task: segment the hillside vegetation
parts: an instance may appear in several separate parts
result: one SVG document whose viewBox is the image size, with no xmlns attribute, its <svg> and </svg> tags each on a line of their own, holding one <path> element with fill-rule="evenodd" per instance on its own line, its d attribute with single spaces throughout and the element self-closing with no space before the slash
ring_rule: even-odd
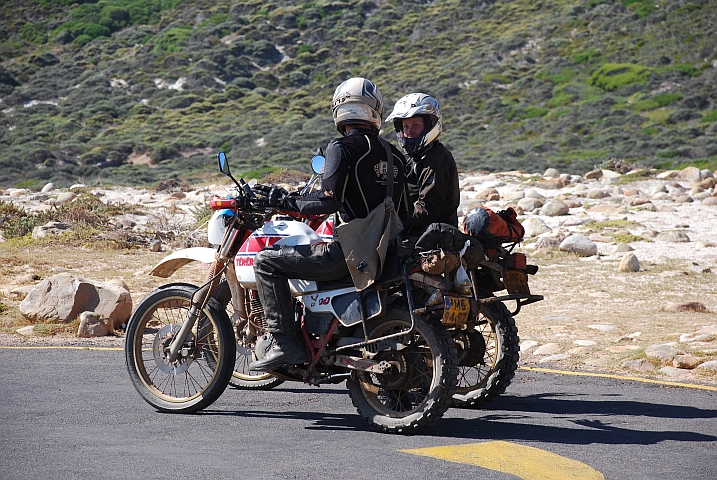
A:
<svg viewBox="0 0 717 480">
<path fill-rule="evenodd" d="M 198 0 L 27 0 L 0 3 L 0 185 L 38 188 L 49 180 L 62 187 L 75 182 L 147 184 L 173 177 L 193 182 L 215 171 L 214 154 L 221 149 L 227 151 L 236 172 L 254 173 L 277 168 L 307 169 L 310 155 L 336 135 L 329 112 L 333 88 L 350 76 L 365 76 L 377 83 L 385 96 L 387 117 L 394 102 L 407 92 L 424 91 L 438 98 L 444 111 L 444 139 L 462 169 L 541 171 L 550 166 L 579 175 L 614 157 L 642 167 L 673 168 L 688 164 L 717 169 L 717 0 L 464 0 L 408 1 L 394 0 L 320 1 Z M 386 125 L 382 134 L 393 140 L 392 128 Z"/>
</svg>

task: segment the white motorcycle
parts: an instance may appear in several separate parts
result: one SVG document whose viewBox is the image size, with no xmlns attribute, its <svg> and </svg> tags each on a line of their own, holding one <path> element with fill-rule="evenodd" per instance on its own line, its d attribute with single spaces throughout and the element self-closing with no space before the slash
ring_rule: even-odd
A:
<svg viewBox="0 0 717 480">
<path fill-rule="evenodd" d="M 253 373 L 237 379 L 241 387 L 248 388 L 240 380 L 268 388 L 280 381 L 299 381 L 314 385 L 346 382 L 354 406 L 372 428 L 391 433 L 413 432 L 436 422 L 450 406 L 457 382 L 458 366 L 455 344 L 442 318 L 431 311 L 419 312 L 412 300 L 414 290 L 435 289 L 417 269 L 419 258 L 395 258 L 391 261 L 375 284 L 363 291 L 357 291 L 349 276 L 346 281 L 322 282 L 295 280 L 290 282 L 296 307 L 296 322 L 308 354 L 308 363 L 279 368 L 263 379 Z M 244 359 L 261 358 L 269 347 L 261 306 L 252 292 L 255 282 L 249 259 L 253 255 L 250 247 L 247 255 L 241 255 L 241 249 L 256 231 L 262 231 L 251 240 L 259 244 L 272 241 L 298 244 L 323 240 L 312 227 L 300 221 L 271 218 L 282 213 L 261 205 L 254 191 L 242 181 L 236 181 L 237 195 L 211 201 L 212 208 L 219 210 L 221 240 L 218 244 L 206 283 L 198 287 L 181 284 L 173 284 L 158 288 L 142 300 L 128 323 L 125 355 L 129 373 L 135 387 L 144 399 L 160 411 L 186 413 L 204 409 L 219 397 L 236 371 L 238 343 Z M 232 323 L 216 296 L 223 277 L 226 281 L 236 320 Z M 156 270 L 168 274 L 193 259 L 185 251 L 184 256 L 162 262 Z M 445 318 L 454 320 L 456 308 L 465 316 L 472 304 L 466 300 L 449 304 Z M 232 179 L 225 155 L 219 153 L 219 169 Z M 293 213 L 294 217 L 310 223 L 320 221 Z"/>
</svg>

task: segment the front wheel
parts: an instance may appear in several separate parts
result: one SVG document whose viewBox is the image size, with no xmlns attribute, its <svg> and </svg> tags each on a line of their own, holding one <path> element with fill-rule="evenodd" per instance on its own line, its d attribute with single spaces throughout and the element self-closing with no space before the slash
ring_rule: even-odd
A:
<svg viewBox="0 0 717 480">
<path fill-rule="evenodd" d="M 421 315 L 415 315 L 415 329 L 410 333 L 394 340 L 406 347 L 399 350 L 385 350 L 378 353 L 374 360 L 387 362 L 392 366 L 383 374 L 354 371 L 347 383 L 351 399 L 358 412 L 374 429 L 389 433 L 411 433 L 435 423 L 450 406 L 450 400 L 456 386 L 457 358 L 455 345 L 449 334 L 441 325 L 430 323 Z M 369 324 L 370 339 L 406 330 L 411 324 L 410 313 L 405 309 L 393 309 L 376 321 Z"/>
<path fill-rule="evenodd" d="M 519 338 L 515 321 L 504 304 L 496 302 L 484 306 L 474 328 L 452 332 L 458 349 L 459 363 L 458 385 L 453 398 L 453 406 L 458 407 L 483 408 L 492 400 L 504 392 L 514 376 L 519 360 Z"/>
<path fill-rule="evenodd" d="M 177 361 L 171 362 L 167 359 L 170 344 L 186 319 L 196 287 L 178 285 L 169 287 L 160 287 L 143 299 L 130 319 L 127 329 L 125 343 L 125 359 L 132 382 L 142 398 L 161 412 L 192 413 L 211 405 L 225 390 L 232 372 L 236 346 L 230 322 L 226 314 L 212 298 L 204 308 L 181 349 Z"/>
</svg>

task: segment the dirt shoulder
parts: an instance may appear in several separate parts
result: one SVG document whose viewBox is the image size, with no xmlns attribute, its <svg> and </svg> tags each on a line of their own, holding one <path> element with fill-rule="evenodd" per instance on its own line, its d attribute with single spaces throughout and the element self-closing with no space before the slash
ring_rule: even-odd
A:
<svg viewBox="0 0 717 480">
<path fill-rule="evenodd" d="M 462 210 L 483 204 L 497 210 L 515 204 L 523 222 L 541 221 L 545 231 L 531 234 L 519 248 L 541 269 L 529 280 L 532 292 L 546 296 L 544 301 L 525 306 L 515 318 L 521 340 L 521 365 L 609 373 L 676 381 L 717 385 L 717 368 L 693 368 L 700 364 L 717 362 L 717 211 L 717 206 L 709 203 L 715 188 L 698 189 L 689 182 L 673 178 L 652 178 L 618 186 L 585 178 L 567 178 L 556 188 L 543 188 L 520 173 L 462 176 Z M 0 313 L 0 345 L 30 346 L 123 347 L 122 336 L 85 339 L 68 336 L 24 336 L 13 332 L 28 323 L 19 313 L 20 298 L 9 293 L 19 287 L 31 287 L 40 280 L 64 271 L 102 282 L 119 278 L 128 286 L 135 306 L 150 290 L 174 280 L 199 284 L 205 273 L 200 266 L 185 266 L 171 280 L 148 276 L 152 267 L 178 246 L 165 241 L 158 252 L 145 247 L 116 249 L 34 242 L 16 244 L 0 243 L 0 301 L 5 307 Z M 106 189 L 101 198 L 138 202 L 148 213 L 127 218 L 140 233 L 171 227 L 179 231 L 184 221 L 176 217 L 191 217 L 191 211 L 206 203 L 211 187 L 173 197 L 128 189 Z M 559 250 L 559 240 L 577 233 L 589 237 L 596 244 L 597 255 L 583 256 Z M 627 246 L 640 262 L 638 271 L 620 272 L 618 268 L 626 252 L 618 249 Z M 543 205 L 552 201 L 564 202 L 568 210 L 554 216 Z M 541 200 L 536 208 L 523 208 L 529 198 Z M 493 201 L 480 196 L 490 189 L 495 190 Z M 673 240 L 661 234 L 675 234 Z M 687 308 L 696 304 L 702 305 L 699 309 Z"/>
</svg>

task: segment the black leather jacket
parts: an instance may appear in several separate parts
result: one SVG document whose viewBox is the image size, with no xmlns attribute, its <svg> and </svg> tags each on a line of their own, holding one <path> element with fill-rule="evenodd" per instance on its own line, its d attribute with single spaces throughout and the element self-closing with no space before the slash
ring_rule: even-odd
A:
<svg viewBox="0 0 717 480">
<path fill-rule="evenodd" d="M 385 147 L 377 135 L 368 130 L 352 129 L 344 136 L 331 141 L 326 150 L 326 159 L 320 191 L 314 192 L 295 199 L 297 208 L 303 214 L 316 214 L 340 212 L 342 220 L 346 222 L 356 218 L 364 218 L 374 208 L 383 202 L 387 192 L 387 167 Z M 397 212 L 402 219 L 408 215 L 408 200 L 405 188 L 405 159 L 395 147 L 391 146 L 394 166 L 394 184 L 393 197 Z"/>
<path fill-rule="evenodd" d="M 410 201 L 413 207 L 412 213 L 403 221 L 405 234 L 412 235 L 420 234 L 426 226 L 438 222 L 458 226 L 457 210 L 460 204 L 460 190 L 456 163 L 450 151 L 438 141 L 434 141 L 417 161 L 409 160 L 407 167 L 407 189 Z"/>
</svg>

